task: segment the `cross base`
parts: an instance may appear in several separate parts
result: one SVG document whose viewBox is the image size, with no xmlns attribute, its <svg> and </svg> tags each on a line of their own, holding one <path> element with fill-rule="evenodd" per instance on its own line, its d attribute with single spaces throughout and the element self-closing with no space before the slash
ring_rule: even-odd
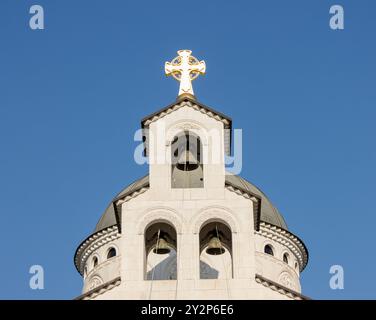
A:
<svg viewBox="0 0 376 320">
<path fill-rule="evenodd" d="M 189 98 L 195 100 L 196 100 L 196 97 L 193 95 L 189 93 L 185 93 L 178 95 L 177 100 L 178 101 L 184 100 L 185 98 Z"/>
</svg>

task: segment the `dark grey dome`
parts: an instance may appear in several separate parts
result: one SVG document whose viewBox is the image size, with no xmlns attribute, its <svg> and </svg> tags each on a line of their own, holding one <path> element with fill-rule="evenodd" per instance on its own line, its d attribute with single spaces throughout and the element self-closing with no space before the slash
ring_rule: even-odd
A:
<svg viewBox="0 0 376 320">
<path fill-rule="evenodd" d="M 252 184 L 239 176 L 233 175 L 226 175 L 226 184 L 238 189 L 251 193 L 261 198 L 261 209 L 260 220 L 287 230 L 287 226 L 282 216 L 262 191 Z M 131 194 L 144 187 L 149 187 L 149 176 L 147 175 L 142 178 L 134 182 L 121 191 L 113 200 L 102 215 L 95 228 L 94 233 L 101 230 L 114 225 L 117 224 L 115 212 L 113 205 L 114 200 Z"/>
<path fill-rule="evenodd" d="M 244 179 L 239 176 L 233 175 L 226 175 L 226 184 L 237 188 L 242 190 L 247 191 L 260 197 L 261 199 L 261 211 L 260 220 L 271 224 L 279 227 L 283 229 L 288 230 L 286 223 L 284 219 L 277 209 L 271 202 L 268 198 L 261 190 L 251 183 Z"/>
<path fill-rule="evenodd" d="M 137 180 L 122 190 L 111 202 L 105 211 L 102 215 L 95 228 L 94 233 L 101 230 L 114 225 L 117 223 L 116 218 L 115 212 L 113 204 L 114 200 L 124 196 L 129 195 L 143 187 L 145 187 L 149 186 L 149 176 L 147 175 L 142 178 Z"/>
</svg>

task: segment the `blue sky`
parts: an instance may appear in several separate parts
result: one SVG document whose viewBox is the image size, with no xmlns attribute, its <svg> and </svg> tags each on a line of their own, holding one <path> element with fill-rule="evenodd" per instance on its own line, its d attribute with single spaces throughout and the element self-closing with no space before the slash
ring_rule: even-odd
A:
<svg viewBox="0 0 376 320">
<path fill-rule="evenodd" d="M 73 264 L 73 255 L 77 245 L 92 231 L 102 212 L 115 194 L 129 183 L 147 173 L 147 166 L 137 166 L 133 159 L 135 144 L 133 137 L 142 117 L 173 102 L 179 85 L 163 73 L 164 61 L 174 58 L 178 49 L 192 49 L 195 56 L 206 61 L 208 74 L 194 82 L 195 95 L 202 102 L 232 117 L 234 128 L 243 128 L 243 169 L 241 175 L 261 188 L 284 215 L 290 229 L 305 241 L 310 253 L 309 265 L 302 275 L 303 293 L 317 299 L 376 299 L 374 270 L 376 261 L 374 250 L 376 155 L 376 89 L 375 1 L 298 1 L 201 1 L 124 1 L 50 1 L 2 0 L 1 4 L 0 97 L 0 202 L 1 227 L 0 238 L 2 246 L 0 299 L 70 299 L 80 294 L 82 281 Z M 345 8 L 345 31 L 334 31 L 329 28 L 329 7 L 339 3 Z M 45 30 L 33 31 L 28 27 L 31 4 L 41 4 L 45 11 Z M 329 267 L 336 264 L 343 265 L 345 272 L 345 290 L 329 289 Z M 29 266 L 41 264 L 45 271 L 45 290 L 29 289 Z"/>
</svg>

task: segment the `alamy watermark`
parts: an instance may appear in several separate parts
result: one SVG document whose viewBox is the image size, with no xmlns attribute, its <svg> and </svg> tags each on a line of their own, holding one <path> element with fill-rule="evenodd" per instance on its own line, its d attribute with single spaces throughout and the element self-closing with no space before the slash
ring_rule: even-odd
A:
<svg viewBox="0 0 376 320">
<path fill-rule="evenodd" d="M 29 270 L 29 273 L 32 274 L 32 275 L 29 281 L 29 287 L 33 290 L 43 290 L 44 288 L 44 270 L 42 266 L 40 265 L 32 265 Z"/>
<path fill-rule="evenodd" d="M 343 30 L 344 28 L 344 10 L 343 6 L 339 5 L 334 5 L 330 7 L 329 12 L 332 16 L 331 16 L 329 21 L 329 25 L 332 30 Z"/>
<path fill-rule="evenodd" d="M 29 13 L 32 14 L 32 15 L 29 21 L 29 25 L 32 30 L 43 30 L 44 28 L 44 10 L 42 6 L 40 5 L 32 5 L 30 8 Z"/>
<path fill-rule="evenodd" d="M 329 273 L 332 274 L 331 279 L 330 277 L 329 285 L 332 290 L 343 290 L 344 288 L 344 268 L 340 265 L 334 265 L 330 267 Z"/>
<path fill-rule="evenodd" d="M 134 159 L 136 163 L 140 165 L 147 164 L 155 164 L 162 165 L 166 164 L 173 165 L 179 162 L 184 152 L 189 151 L 191 156 L 198 160 L 202 165 L 220 165 L 224 164 L 227 172 L 234 174 L 240 174 L 242 167 L 242 129 L 234 129 L 231 133 L 231 129 L 222 129 L 212 128 L 209 130 L 192 126 L 186 129 L 180 127 L 176 128 L 166 129 L 166 123 L 163 121 L 158 121 L 153 129 L 140 129 L 135 132 L 134 137 L 134 141 L 138 143 L 134 152 Z M 230 155 L 230 147 L 229 142 L 233 133 L 233 155 Z M 147 151 L 145 155 L 145 147 Z"/>
</svg>

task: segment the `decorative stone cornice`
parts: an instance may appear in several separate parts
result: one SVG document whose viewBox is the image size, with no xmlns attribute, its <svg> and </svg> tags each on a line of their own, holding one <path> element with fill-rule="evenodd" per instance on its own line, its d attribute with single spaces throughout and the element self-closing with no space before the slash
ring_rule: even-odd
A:
<svg viewBox="0 0 376 320">
<path fill-rule="evenodd" d="M 268 238 L 281 244 L 288 248 L 293 252 L 297 259 L 299 263 L 299 269 L 301 273 L 306 266 L 308 262 L 308 251 L 303 242 L 296 236 L 288 231 L 281 228 L 265 222 L 261 221 L 260 224 L 260 230 L 255 232 L 255 233 L 267 238 Z"/>
<path fill-rule="evenodd" d="M 191 107 L 195 110 L 207 115 L 208 116 L 215 119 L 216 120 L 224 123 L 225 127 L 225 128 L 231 124 L 231 123 L 228 119 L 221 115 L 211 110 L 204 106 L 189 100 L 190 99 L 184 99 L 183 101 L 175 103 L 171 105 L 157 113 L 154 114 L 148 118 L 143 120 L 143 126 L 146 127 L 150 125 L 150 123 L 154 122 L 179 109 L 185 106 Z"/>
<path fill-rule="evenodd" d="M 137 190 L 134 192 L 130 194 L 123 196 L 125 197 L 120 197 L 117 199 L 116 200 L 116 206 L 118 206 L 124 203 L 125 202 L 127 202 L 132 199 L 135 198 L 141 194 L 145 192 L 150 188 L 147 187 L 142 187 L 141 189 Z"/>
<path fill-rule="evenodd" d="M 110 290 L 115 287 L 120 285 L 121 281 L 121 279 L 122 278 L 118 277 L 97 287 L 81 295 L 74 299 L 75 300 L 89 300 L 93 299 L 98 296 Z"/>
<path fill-rule="evenodd" d="M 118 233 L 118 229 L 116 225 L 115 225 L 99 231 L 93 234 L 86 239 L 81 244 L 78 248 L 75 254 L 74 260 L 76 268 L 82 276 L 84 273 L 84 267 L 88 258 L 90 254 L 106 244 L 120 238 L 121 235 Z"/>
<path fill-rule="evenodd" d="M 229 185 L 224 186 L 229 190 L 236 193 L 237 194 L 243 196 L 244 198 L 252 200 L 254 203 L 258 204 L 259 200 L 259 199 L 249 193 L 234 187 L 235 186 Z"/>
<path fill-rule="evenodd" d="M 281 285 L 271 280 L 265 278 L 260 275 L 256 274 L 255 279 L 256 282 L 261 284 L 266 287 L 278 292 L 283 295 L 295 300 L 310 300 L 310 298 L 303 295 L 295 291 Z"/>
</svg>

